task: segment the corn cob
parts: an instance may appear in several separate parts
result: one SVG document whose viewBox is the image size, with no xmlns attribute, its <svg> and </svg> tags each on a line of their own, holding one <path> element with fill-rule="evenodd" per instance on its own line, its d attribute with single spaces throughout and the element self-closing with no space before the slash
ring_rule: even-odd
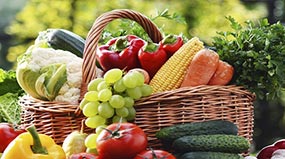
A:
<svg viewBox="0 0 285 159">
<path fill-rule="evenodd" d="M 195 37 L 191 39 L 186 43 L 174 54 L 173 54 L 157 72 L 151 80 L 149 84 L 153 89 L 153 93 L 159 92 L 176 89 L 179 88 L 183 80 L 186 71 L 188 66 L 192 60 L 195 54 L 200 50 L 204 48 L 203 42 L 200 41 L 199 38 Z"/>
</svg>

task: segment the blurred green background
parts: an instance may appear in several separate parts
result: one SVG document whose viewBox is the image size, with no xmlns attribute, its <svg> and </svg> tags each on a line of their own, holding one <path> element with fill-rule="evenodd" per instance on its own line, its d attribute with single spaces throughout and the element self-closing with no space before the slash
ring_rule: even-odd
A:
<svg viewBox="0 0 285 159">
<path fill-rule="evenodd" d="M 16 68 L 16 60 L 18 56 L 24 53 L 28 46 L 32 44 L 40 31 L 44 31 L 48 28 L 62 28 L 67 29 L 85 37 L 96 18 L 103 13 L 114 9 L 125 8 L 136 10 L 151 18 L 158 27 L 165 33 L 173 33 L 178 34 L 182 33 L 187 37 L 197 36 L 208 44 L 211 44 L 212 37 L 215 36 L 217 31 L 225 31 L 230 28 L 229 24 L 224 16 L 231 16 L 241 23 L 247 20 L 256 20 L 262 18 L 268 18 L 270 23 L 274 23 L 278 21 L 285 22 L 285 0 L 110 0 L 106 1 L 98 0 L 0 0 L 0 67 L 7 70 Z M 271 143 L 280 138 L 285 138 L 285 131 L 284 98 L 276 101 L 256 101 L 255 106 L 255 118 L 254 141 L 257 150 Z M 108 30 L 118 30 L 118 25 L 115 23 L 108 26 Z"/>
</svg>

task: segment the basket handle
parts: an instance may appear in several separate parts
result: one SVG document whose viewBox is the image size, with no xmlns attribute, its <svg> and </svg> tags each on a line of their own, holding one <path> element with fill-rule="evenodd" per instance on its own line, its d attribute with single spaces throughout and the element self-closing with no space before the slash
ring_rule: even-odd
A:
<svg viewBox="0 0 285 159">
<path fill-rule="evenodd" d="M 153 42 L 158 42 L 162 40 L 162 35 L 156 25 L 149 19 L 145 16 L 138 12 L 132 10 L 126 9 L 118 9 L 111 11 L 103 14 L 96 19 L 87 35 L 84 51 L 82 73 L 81 96 L 83 96 L 87 90 L 87 86 L 90 81 L 96 77 L 96 51 L 98 43 L 101 37 L 101 35 L 104 29 L 111 21 L 122 18 L 127 19 L 133 20 L 134 21 L 141 25 Z"/>
</svg>

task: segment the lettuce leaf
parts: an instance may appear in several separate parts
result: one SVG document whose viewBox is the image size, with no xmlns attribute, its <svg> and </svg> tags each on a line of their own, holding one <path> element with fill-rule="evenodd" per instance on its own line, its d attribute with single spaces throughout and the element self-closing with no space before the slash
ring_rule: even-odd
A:
<svg viewBox="0 0 285 159">
<path fill-rule="evenodd" d="M 19 85 L 16 79 L 16 75 L 14 70 L 4 71 L 6 70 L 0 69 L 0 122 L 7 122 L 15 124 L 19 124 L 20 123 L 20 119 L 21 109 L 18 103 L 19 97 L 23 95 L 25 93 L 24 92 Z"/>
<path fill-rule="evenodd" d="M 0 96 L 1 96 L 9 92 L 11 93 L 15 93 L 19 91 L 20 89 L 21 91 L 21 88 L 18 83 L 16 78 L 16 74 L 14 70 L 4 71 L 6 70 L 0 69 Z"/>
<path fill-rule="evenodd" d="M 19 95 L 18 93 L 7 93 L 1 96 L 0 97 L 0 116 L 2 117 L 2 121 L 0 122 L 6 122 L 15 124 L 19 124 L 20 122 L 21 107 L 20 107 L 18 103 Z"/>
</svg>

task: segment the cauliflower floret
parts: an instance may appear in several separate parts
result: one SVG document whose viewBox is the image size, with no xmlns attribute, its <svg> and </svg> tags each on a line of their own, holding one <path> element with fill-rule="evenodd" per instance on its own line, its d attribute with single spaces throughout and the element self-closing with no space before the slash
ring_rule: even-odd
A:
<svg viewBox="0 0 285 159">
<path fill-rule="evenodd" d="M 74 104 L 78 103 L 82 78 L 82 67 L 83 59 L 79 57 L 68 51 L 60 50 L 56 50 L 52 48 L 31 48 L 26 54 L 19 64 L 18 70 L 30 70 L 36 73 L 40 73 L 41 69 L 52 64 L 65 64 L 66 68 L 66 81 L 60 89 L 57 95 L 54 100 L 57 101 L 69 102 Z M 25 82 L 20 83 L 30 92 L 34 94 L 34 97 L 38 97 L 40 95 L 33 93 L 38 91 L 32 89 L 34 88 L 29 85 L 25 85 Z M 36 82 L 38 77 L 31 77 L 29 83 Z M 24 74 L 20 76 L 22 78 L 28 74 Z M 42 96 L 43 93 L 39 94 Z"/>
<path fill-rule="evenodd" d="M 75 61 L 71 63 L 67 63 L 67 72 L 68 76 L 67 77 L 67 81 L 68 85 L 71 85 L 69 86 L 79 88 L 81 86 L 82 76 L 82 60 L 79 60 Z"/>
<path fill-rule="evenodd" d="M 31 53 L 30 56 L 29 63 L 30 69 L 32 69 L 34 71 L 38 71 L 43 67 L 52 64 L 56 63 L 60 63 L 71 64 L 69 67 L 72 67 L 74 70 L 76 67 L 77 72 L 78 71 L 82 68 L 77 68 L 79 66 L 73 66 L 72 64 L 75 63 L 78 65 L 79 63 L 81 66 L 83 59 L 69 52 L 70 51 L 57 50 L 50 48 L 34 48 Z"/>
<path fill-rule="evenodd" d="M 70 88 L 66 83 L 59 92 L 59 94 L 60 95 L 56 96 L 55 101 L 70 102 L 68 103 L 74 104 L 78 104 L 78 102 L 80 95 L 80 89 L 78 88 Z"/>
</svg>

